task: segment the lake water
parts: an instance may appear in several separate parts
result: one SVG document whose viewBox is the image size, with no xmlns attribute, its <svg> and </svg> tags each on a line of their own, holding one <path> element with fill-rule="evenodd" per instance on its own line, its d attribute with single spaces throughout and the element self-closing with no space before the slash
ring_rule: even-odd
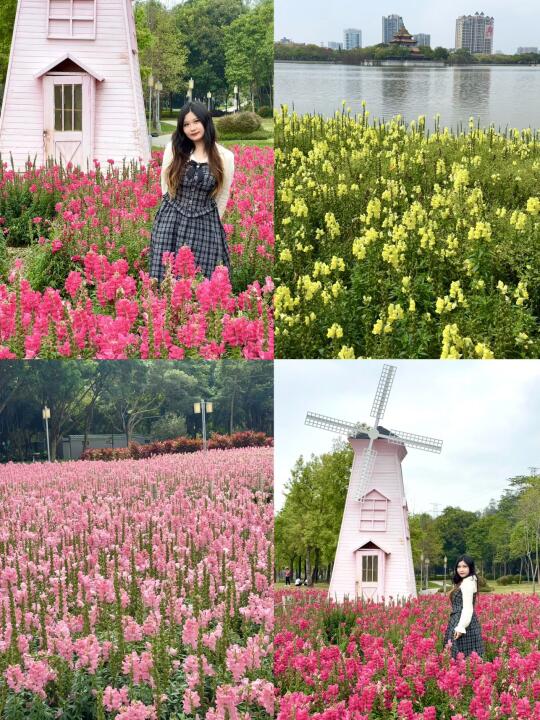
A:
<svg viewBox="0 0 540 720">
<path fill-rule="evenodd" d="M 320 63 L 297 63 L 275 62 L 275 88 L 276 107 L 285 104 L 302 114 L 314 112 L 329 116 L 342 107 L 342 101 L 346 100 L 353 113 L 362 111 L 362 100 L 366 101 L 370 116 L 387 119 L 400 114 L 408 121 L 425 114 L 428 127 L 432 127 L 435 115 L 439 112 L 442 126 L 457 128 L 460 123 L 466 126 L 472 115 L 484 126 L 494 123 L 497 128 L 511 127 L 540 129 L 540 67 L 519 67 L 474 66 L 456 67 L 413 66 L 349 66 Z"/>
</svg>

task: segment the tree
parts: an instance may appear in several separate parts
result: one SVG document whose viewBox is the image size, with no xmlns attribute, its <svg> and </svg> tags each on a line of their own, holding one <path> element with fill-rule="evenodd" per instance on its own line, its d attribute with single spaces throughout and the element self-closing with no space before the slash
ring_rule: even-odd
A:
<svg viewBox="0 0 540 720">
<path fill-rule="evenodd" d="M 187 44 L 188 54 L 186 78 L 193 77 L 195 87 L 194 96 L 205 98 L 208 91 L 212 92 L 214 97 L 223 98 L 227 95 L 227 81 L 225 77 L 225 55 L 224 40 L 226 28 L 238 17 L 248 10 L 241 0 L 191 0 L 173 8 L 172 13 L 176 26 L 189 40 Z"/>
<path fill-rule="evenodd" d="M 467 552 L 466 533 L 467 528 L 475 522 L 478 516 L 475 512 L 466 511 L 456 507 L 448 507 L 436 518 L 435 522 L 442 541 L 444 554 L 448 557 L 449 566 L 452 567 L 459 556 Z"/>
<path fill-rule="evenodd" d="M 106 412 L 115 428 L 125 434 L 128 445 L 135 431 L 148 417 L 158 416 L 164 397 L 161 386 L 150 383 L 147 362 L 123 362 L 114 364 L 111 372 L 110 381 L 107 391 L 108 399 L 108 408 Z"/>
<path fill-rule="evenodd" d="M 435 60 L 439 60 L 446 61 L 448 58 L 449 54 L 447 49 L 443 47 L 439 46 L 437 46 L 433 51 L 433 57 Z"/>
<path fill-rule="evenodd" d="M 517 506 L 517 511 L 518 525 L 521 529 L 523 542 L 522 546 L 525 551 L 533 585 L 533 594 L 535 591 L 535 584 L 539 574 L 540 534 L 540 483 L 533 483 L 525 489 L 519 499 Z"/>
<path fill-rule="evenodd" d="M 443 555 L 442 548 L 442 542 L 438 528 L 435 519 L 427 513 L 409 515 L 409 525 L 413 559 L 413 564 L 418 567 L 421 565 L 421 555 L 425 558 L 429 558 L 432 568 L 438 564 L 442 564 Z"/>
<path fill-rule="evenodd" d="M 30 393 L 37 402 L 37 410 L 41 415 L 41 408 L 47 404 L 50 410 L 49 428 L 51 460 L 56 459 L 58 445 L 64 433 L 68 431 L 81 416 L 84 410 L 98 377 L 96 362 L 84 362 L 43 361 L 38 363 L 32 362 L 27 386 Z"/>
<path fill-rule="evenodd" d="M 17 0 L 2 0 L 0 7 L 0 86 L 4 85 L 6 78 L 8 66 L 14 24 L 17 6 Z"/>
<path fill-rule="evenodd" d="M 467 49 L 461 48 L 448 55 L 448 62 L 451 64 L 471 64 L 475 63 L 475 58 Z"/>
<path fill-rule="evenodd" d="M 257 97 L 260 104 L 264 96 L 266 104 L 273 105 L 272 93 L 273 75 L 273 0 L 263 0 L 252 11 L 237 18 L 226 30 L 225 40 L 226 74 L 229 85 L 237 84 L 241 88 L 248 89 L 252 97 Z"/>
<path fill-rule="evenodd" d="M 184 92 L 187 87 L 186 83 L 187 61 L 188 54 L 184 35 L 180 27 L 174 22 L 172 13 L 166 10 L 162 4 L 156 0 L 150 0 L 143 3 L 138 3 L 135 8 L 135 13 L 142 79 L 145 84 L 151 72 L 162 84 L 164 92 Z"/>
<path fill-rule="evenodd" d="M 291 478 L 287 486 L 287 495 L 284 507 L 277 516 L 275 533 L 276 545 L 276 559 L 278 563 L 293 566 L 294 560 L 304 559 L 307 578 L 309 584 L 316 582 L 323 564 L 330 565 L 334 560 L 349 481 L 353 452 L 348 443 L 336 442 L 333 451 L 319 456 L 313 456 L 306 462 L 300 456 L 291 472 Z"/>
</svg>

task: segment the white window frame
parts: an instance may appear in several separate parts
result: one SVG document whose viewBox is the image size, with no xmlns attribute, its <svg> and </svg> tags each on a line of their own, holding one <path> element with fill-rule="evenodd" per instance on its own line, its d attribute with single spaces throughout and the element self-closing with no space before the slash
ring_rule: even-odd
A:
<svg viewBox="0 0 540 720">
<path fill-rule="evenodd" d="M 388 508 L 388 499 L 377 491 L 371 491 L 377 494 L 373 497 L 364 497 L 361 502 L 360 519 L 360 532 L 383 532 L 387 530 Z"/>
<path fill-rule="evenodd" d="M 89 40 L 96 40 L 97 0 L 83 0 L 86 2 L 92 2 L 93 6 L 93 17 L 80 17 L 74 16 L 74 4 L 75 0 L 66 0 L 66 4 L 69 4 L 69 15 L 58 18 L 51 18 L 51 0 L 47 0 L 47 39 L 66 39 Z M 51 33 L 50 21 L 55 19 L 60 20 L 69 21 L 69 33 Z M 89 34 L 82 35 L 73 33 L 73 27 L 74 21 L 92 24 L 93 32 Z"/>
<path fill-rule="evenodd" d="M 362 584 L 367 583 L 371 584 L 379 582 L 379 553 L 374 553 L 372 554 L 362 554 Z"/>
</svg>

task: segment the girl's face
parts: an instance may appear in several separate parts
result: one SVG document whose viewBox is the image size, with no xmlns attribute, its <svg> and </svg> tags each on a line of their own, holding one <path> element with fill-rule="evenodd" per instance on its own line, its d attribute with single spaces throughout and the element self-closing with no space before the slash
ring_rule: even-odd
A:
<svg viewBox="0 0 540 720">
<path fill-rule="evenodd" d="M 191 110 L 184 118 L 183 129 L 185 135 L 193 142 L 199 141 L 203 139 L 205 131 L 203 124 Z"/>
<path fill-rule="evenodd" d="M 470 573 L 470 570 L 468 566 L 464 561 L 460 561 L 457 566 L 457 572 L 460 577 L 463 578 L 467 577 Z"/>
</svg>

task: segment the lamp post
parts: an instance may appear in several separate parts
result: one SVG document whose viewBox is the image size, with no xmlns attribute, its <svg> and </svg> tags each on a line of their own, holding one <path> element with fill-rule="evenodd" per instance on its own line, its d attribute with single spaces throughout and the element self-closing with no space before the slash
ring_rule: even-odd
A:
<svg viewBox="0 0 540 720">
<path fill-rule="evenodd" d="M 192 77 L 191 77 L 188 83 L 188 102 L 192 102 L 193 98 L 194 81 Z"/>
<path fill-rule="evenodd" d="M 152 107 L 153 93 L 152 93 L 154 85 L 154 78 L 152 74 L 148 77 L 149 97 L 149 135 L 152 131 Z"/>
<path fill-rule="evenodd" d="M 446 584 L 447 564 L 447 557 L 445 554 L 444 559 L 444 573 L 443 588 L 443 592 L 446 593 Z"/>
<path fill-rule="evenodd" d="M 423 551 L 421 552 L 420 561 L 420 589 L 423 590 L 423 576 L 424 556 Z"/>
<path fill-rule="evenodd" d="M 156 96 L 156 100 L 155 123 L 155 130 L 159 135 L 161 130 L 160 123 L 160 94 L 163 88 L 162 83 L 158 81 L 155 84 Z"/>
<path fill-rule="evenodd" d="M 211 91 L 209 91 L 207 93 L 207 97 L 208 109 L 210 112 L 211 108 L 212 95 Z"/>
<path fill-rule="evenodd" d="M 213 403 L 201 399 L 200 402 L 194 402 L 194 414 L 202 414 L 202 422 L 203 444 L 203 449 L 206 453 L 207 449 L 207 444 L 206 421 L 206 413 L 213 413 Z"/>
<path fill-rule="evenodd" d="M 425 582 L 426 590 L 428 589 L 429 577 L 429 558 L 426 558 L 425 561 L 425 567 L 426 565 L 425 574 Z"/>
<path fill-rule="evenodd" d="M 235 112 L 239 112 L 239 90 L 238 85 L 235 84 L 234 88 L 235 108 Z"/>
<path fill-rule="evenodd" d="M 50 452 L 50 445 L 49 434 L 48 421 L 50 418 L 50 409 L 45 404 L 42 411 L 42 416 L 45 421 L 46 431 L 47 452 L 48 458 L 49 463 L 51 459 Z"/>
</svg>

